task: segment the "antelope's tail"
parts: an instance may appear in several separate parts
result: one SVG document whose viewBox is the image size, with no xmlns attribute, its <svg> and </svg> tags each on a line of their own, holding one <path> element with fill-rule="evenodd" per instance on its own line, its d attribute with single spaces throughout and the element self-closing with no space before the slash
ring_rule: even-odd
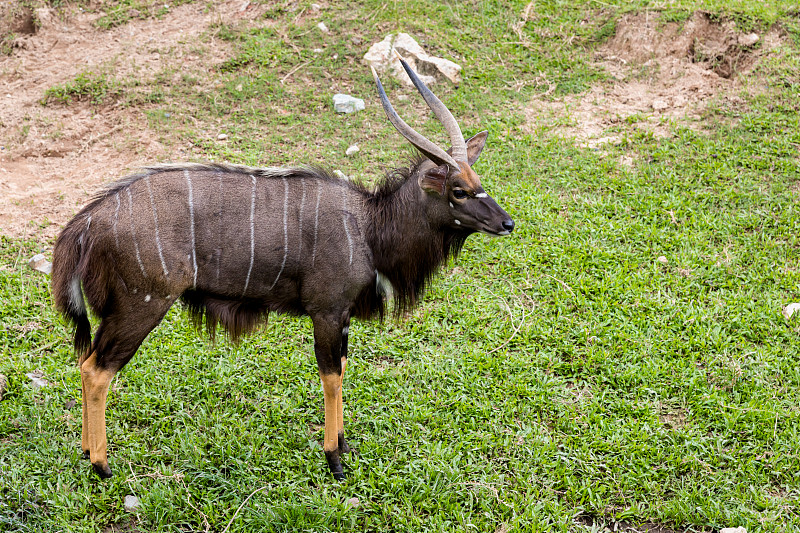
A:
<svg viewBox="0 0 800 533">
<path fill-rule="evenodd" d="M 77 223 L 79 217 L 75 216 L 62 231 L 55 244 L 53 254 L 53 266 L 51 280 L 51 286 L 56 308 L 75 326 L 74 335 L 74 346 L 76 353 L 81 354 L 86 353 L 91 345 L 91 329 L 81 283 L 86 265 L 87 249 L 86 235 L 88 228 L 82 224 Z"/>
</svg>

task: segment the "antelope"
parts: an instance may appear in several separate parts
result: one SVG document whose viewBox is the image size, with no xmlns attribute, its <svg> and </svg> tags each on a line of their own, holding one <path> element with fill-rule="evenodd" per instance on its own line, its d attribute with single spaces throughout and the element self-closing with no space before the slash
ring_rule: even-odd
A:
<svg viewBox="0 0 800 533">
<path fill-rule="evenodd" d="M 344 435 L 342 386 L 347 357 L 350 318 L 384 318 L 389 291 L 393 294 L 394 312 L 399 315 L 416 306 L 440 265 L 458 254 L 467 237 L 476 232 L 498 236 L 511 234 L 515 222 L 485 191 L 473 167 L 486 143 L 486 130 L 465 141 L 452 114 L 401 58 L 402 64 L 416 88 L 449 135 L 452 148 L 447 152 L 407 125 L 394 110 L 374 69 L 373 75 L 384 111 L 392 125 L 421 153 L 408 167 L 390 171 L 374 189 L 338 178 L 317 167 L 261 168 L 222 164 L 172 164 L 152 166 L 107 186 L 64 227 L 54 246 L 52 289 L 56 307 L 75 327 L 73 339 L 82 381 L 82 450 L 101 479 L 113 475 L 108 463 L 105 413 L 108 385 L 179 298 L 213 339 L 217 326 L 222 326 L 234 342 L 265 320 L 270 312 L 310 316 L 313 326 L 314 350 L 324 394 L 324 454 L 334 479 L 345 479 L 340 457 L 350 449 Z M 86 304 L 101 321 L 92 340 Z"/>
</svg>

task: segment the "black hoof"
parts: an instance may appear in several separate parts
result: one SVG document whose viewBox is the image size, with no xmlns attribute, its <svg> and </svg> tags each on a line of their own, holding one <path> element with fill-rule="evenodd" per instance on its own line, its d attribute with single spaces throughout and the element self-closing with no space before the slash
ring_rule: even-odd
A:
<svg viewBox="0 0 800 533">
<path fill-rule="evenodd" d="M 348 453 L 352 450 L 351 449 L 349 445 L 345 439 L 343 434 L 340 433 L 338 436 L 338 449 L 340 453 Z"/>
<path fill-rule="evenodd" d="M 93 463 L 92 465 L 95 473 L 102 479 L 107 479 L 113 476 L 112 472 L 110 468 L 107 464 L 103 465 L 104 464 Z"/>
<path fill-rule="evenodd" d="M 326 451 L 325 454 L 328 465 L 331 472 L 335 480 L 340 481 L 344 481 L 345 477 L 342 466 L 340 460 L 340 455 L 338 449 L 330 452 Z"/>
<path fill-rule="evenodd" d="M 89 460 L 90 458 L 90 454 L 89 450 L 84 450 L 82 456 L 84 460 Z"/>
</svg>

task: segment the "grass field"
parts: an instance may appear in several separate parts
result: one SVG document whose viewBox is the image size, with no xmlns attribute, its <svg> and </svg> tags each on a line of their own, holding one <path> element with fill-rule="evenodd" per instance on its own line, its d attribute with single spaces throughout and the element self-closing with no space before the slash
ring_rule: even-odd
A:
<svg viewBox="0 0 800 533">
<path fill-rule="evenodd" d="M 455 58 L 465 69 L 461 87 L 435 86 L 468 135 L 488 128 L 489 143 L 476 167 L 487 189 L 517 222 L 511 238 L 470 237 L 459 260 L 445 269 L 420 307 L 403 320 L 353 325 L 344 394 L 346 432 L 356 452 L 346 458 L 347 482 L 336 483 L 327 471 L 322 448 L 323 401 L 309 320 L 274 316 L 264 330 L 237 345 L 207 342 L 177 305 L 113 382 L 108 406 L 111 480 L 98 480 L 80 454 L 80 376 L 72 355 L 69 329 L 53 309 L 46 276 L 27 268 L 27 259 L 53 243 L 0 237 L 0 371 L 10 382 L 0 404 L 0 531 L 367 531 L 586 532 L 617 528 L 655 532 L 710 531 L 744 525 L 748 533 L 800 531 L 800 318 L 784 319 L 782 307 L 800 299 L 800 12 L 789 2 L 706 2 L 703 8 L 758 33 L 778 22 L 785 38 L 749 75 L 758 82 L 741 91 L 739 106 L 709 105 L 698 129 L 676 121 L 665 139 L 641 132 L 632 121 L 619 123 L 622 141 L 591 150 L 548 124 L 530 124 L 524 111 L 548 87 L 514 82 L 539 77 L 553 84 L 547 100 L 581 93 L 609 78 L 591 59 L 625 12 L 652 9 L 671 21 L 685 21 L 702 3 L 537 1 L 534 18 L 514 31 L 527 2 L 402 3 L 371 1 L 324 6 L 322 19 L 297 17 L 306 4 L 269 3 L 273 29 L 215 28 L 235 49 L 222 67 L 176 80 L 174 71 L 147 80 L 114 77 L 113 72 L 89 73 L 42 96 L 44 105 L 69 105 L 84 95 L 99 107 L 111 101 L 142 110 L 152 129 L 176 144 L 193 145 L 190 157 L 260 165 L 322 162 L 360 179 L 373 179 L 411 154 L 382 115 L 367 68 L 359 61 L 370 44 L 399 29 L 417 35 L 433 53 Z M 409 122 L 444 145 L 444 135 L 408 89 L 388 80 L 389 94 Z M 342 117 L 331 110 L 331 77 L 368 101 L 366 111 Z M 138 16 L 160 16 L 159 3 L 119 1 L 98 24 L 112 26 Z M 34 390 L 25 374 L 38 371 L 51 385 Z M 123 509 L 124 496 L 133 494 L 141 500 L 134 513 Z M 345 158 L 344 149 L 355 142 L 362 148 L 357 157 Z M 229 137 L 227 143 L 214 142 L 221 124 Z M 314 30 L 320 19 L 333 30 L 328 35 Z"/>
</svg>

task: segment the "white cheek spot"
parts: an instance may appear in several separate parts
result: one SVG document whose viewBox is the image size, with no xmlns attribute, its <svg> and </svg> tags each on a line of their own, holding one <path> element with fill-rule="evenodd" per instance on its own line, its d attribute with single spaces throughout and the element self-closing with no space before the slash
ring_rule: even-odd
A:
<svg viewBox="0 0 800 533">
<path fill-rule="evenodd" d="M 508 235 L 511 233 L 507 230 L 503 230 L 505 231 L 498 232 L 497 235 L 506 236 L 504 235 Z"/>
<path fill-rule="evenodd" d="M 460 220 L 456 219 L 454 219 L 454 221 L 457 225 L 461 225 L 461 224 Z"/>
<path fill-rule="evenodd" d="M 475 198 L 484 198 L 488 197 L 487 193 L 479 193 L 475 195 Z"/>
<path fill-rule="evenodd" d="M 449 204 L 450 208 L 454 208 L 454 206 L 452 202 L 449 202 Z"/>
<path fill-rule="evenodd" d="M 149 302 L 151 299 L 151 295 L 149 294 L 147 294 L 144 299 L 145 302 Z"/>
</svg>

